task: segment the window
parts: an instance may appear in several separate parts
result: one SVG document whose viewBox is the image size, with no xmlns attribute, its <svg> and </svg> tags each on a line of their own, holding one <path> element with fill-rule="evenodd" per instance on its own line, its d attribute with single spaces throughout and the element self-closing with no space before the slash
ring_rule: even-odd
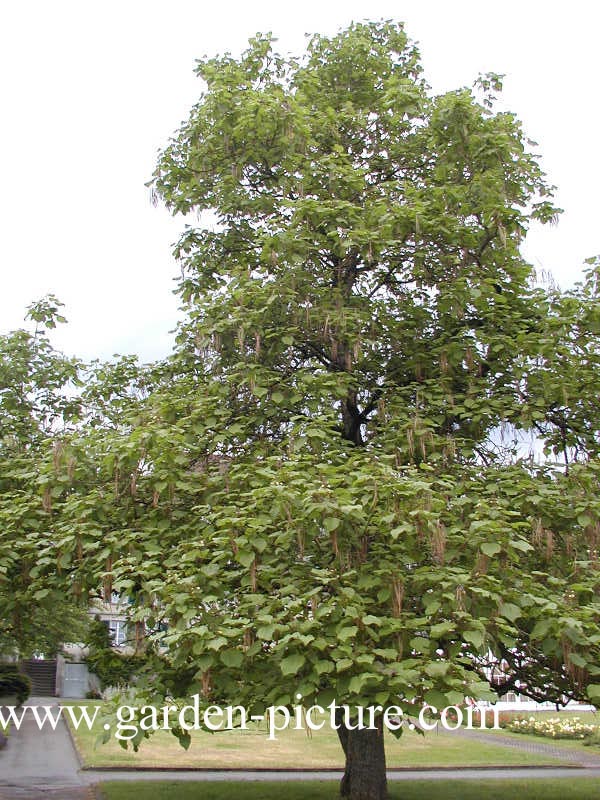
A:
<svg viewBox="0 0 600 800">
<path fill-rule="evenodd" d="M 120 646 L 125 643 L 127 636 L 127 627 L 125 622 L 121 620 L 109 620 L 108 625 L 112 640 L 113 645 Z"/>
</svg>

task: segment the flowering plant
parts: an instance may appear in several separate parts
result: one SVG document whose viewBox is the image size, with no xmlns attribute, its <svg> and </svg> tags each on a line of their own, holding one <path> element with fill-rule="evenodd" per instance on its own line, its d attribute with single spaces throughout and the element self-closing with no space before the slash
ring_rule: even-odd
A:
<svg viewBox="0 0 600 800">
<path fill-rule="evenodd" d="M 507 726 L 509 730 L 520 733 L 531 734 L 548 738 L 559 739 L 577 739 L 581 740 L 600 732 L 600 726 L 583 722 L 580 717 L 566 718 L 553 717 L 546 719 L 542 719 L 531 716 L 527 718 L 518 718 L 511 721 Z"/>
</svg>

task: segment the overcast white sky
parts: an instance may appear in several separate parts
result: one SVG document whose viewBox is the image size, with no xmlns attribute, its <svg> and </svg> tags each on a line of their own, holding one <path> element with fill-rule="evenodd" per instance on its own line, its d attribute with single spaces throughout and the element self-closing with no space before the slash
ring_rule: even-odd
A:
<svg viewBox="0 0 600 800">
<path fill-rule="evenodd" d="M 420 43 L 426 77 L 436 92 L 471 84 L 479 72 L 496 71 L 506 74 L 504 104 L 523 120 L 528 135 L 537 141 L 550 181 L 558 186 L 557 201 L 566 210 L 558 226 L 534 231 L 526 245 L 526 256 L 539 268 L 550 269 L 561 286 L 568 286 L 581 276 L 582 259 L 600 252 L 600 235 L 597 222 L 600 169 L 597 140 L 600 127 L 598 34 L 600 14 L 596 3 L 580 0 L 565 3 L 505 0 L 501 3 L 410 1 L 304 0 L 300 3 L 124 0 L 39 0 L 2 3 L 0 13 L 1 125 L 0 332 L 21 326 L 26 305 L 51 291 L 65 303 L 69 325 L 53 338 L 57 346 L 86 358 L 107 357 L 116 352 L 135 352 L 146 360 L 167 354 L 177 316 L 177 302 L 171 291 L 177 270 L 170 250 L 184 222 L 151 205 L 145 183 L 151 176 L 157 154 L 198 97 L 201 82 L 192 74 L 195 58 L 228 50 L 238 54 L 253 33 L 271 30 L 278 37 L 280 51 L 302 51 L 305 32 L 333 33 L 353 20 L 389 18 L 404 20 L 408 34 Z"/>
</svg>

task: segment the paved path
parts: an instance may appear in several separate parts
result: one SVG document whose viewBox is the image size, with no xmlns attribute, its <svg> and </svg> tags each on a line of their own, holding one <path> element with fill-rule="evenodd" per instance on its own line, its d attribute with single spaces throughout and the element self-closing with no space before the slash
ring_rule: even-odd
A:
<svg viewBox="0 0 600 800">
<path fill-rule="evenodd" d="M 234 770 L 228 771 L 192 770 L 178 771 L 148 770 L 112 771 L 90 770 L 83 773 L 93 783 L 104 781 L 150 780 L 171 782 L 176 781 L 308 781 L 339 780 L 342 776 L 342 771 L 330 770 L 308 771 L 256 771 Z M 551 767 L 545 768 L 527 767 L 519 768 L 483 768 L 412 770 L 388 770 L 387 776 L 389 781 L 416 780 L 477 780 L 482 782 L 505 779 L 562 778 L 593 778 L 600 779 L 600 768 L 581 769 L 570 767 Z"/>
<path fill-rule="evenodd" d="M 30 713 L 26 713 L 19 731 L 12 726 L 6 747 L 0 753 L 0 800 L 87 800 L 93 796 L 87 786 L 91 781 L 79 773 L 79 762 L 66 727 L 62 720 L 55 731 L 46 726 L 40 731 Z M 28 705 L 56 705 L 56 700 L 52 698 L 29 698 Z"/>
<path fill-rule="evenodd" d="M 600 768 L 600 754 L 597 748 L 581 748 L 557 746 L 550 741 L 532 741 L 527 737 L 514 738 L 505 734 L 493 732 L 481 732 L 474 730 L 458 729 L 451 735 L 456 735 L 488 744 L 492 743 L 500 746 L 534 754 L 544 755 L 579 766 Z"/>
</svg>

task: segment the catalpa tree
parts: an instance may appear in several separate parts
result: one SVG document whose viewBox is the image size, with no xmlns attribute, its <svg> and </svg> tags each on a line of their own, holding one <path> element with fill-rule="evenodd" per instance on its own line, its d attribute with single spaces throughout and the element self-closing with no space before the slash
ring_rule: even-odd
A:
<svg viewBox="0 0 600 800">
<path fill-rule="evenodd" d="M 80 404 L 75 392 L 80 384 L 80 363 L 61 355 L 51 345 L 48 332 L 66 319 L 60 314 L 60 302 L 51 295 L 31 305 L 26 318 L 36 327 L 34 331 L 23 328 L 0 336 L 0 657 L 14 656 L 25 658 L 38 651 L 52 656 L 60 649 L 67 629 L 74 638 L 84 636 L 88 614 L 60 586 L 36 586 L 36 575 L 30 571 L 38 565 L 39 549 L 48 545 L 48 512 L 51 502 L 51 490 L 48 486 L 40 498 L 39 470 L 58 437 L 78 423 Z M 56 567 L 56 555 L 52 554 L 52 566 Z"/>
<path fill-rule="evenodd" d="M 227 55 L 197 63 L 205 88 L 190 116 L 160 157 L 152 185 L 158 199 L 190 221 L 175 250 L 183 273 L 178 289 L 186 312 L 175 352 L 151 391 L 110 430 L 99 427 L 64 446 L 94 463 L 94 491 L 69 489 L 61 467 L 47 470 L 47 482 L 66 481 L 58 527 L 79 584 L 95 585 L 103 578 L 134 600 L 135 616 L 153 628 L 168 619 L 167 654 L 154 668 L 155 686 L 170 695 L 199 692 L 206 703 L 233 702 L 259 712 L 267 706 L 303 703 L 396 706 L 413 715 L 426 703 L 439 708 L 489 692 L 490 666 L 502 657 L 510 680 L 522 680 L 529 696 L 555 700 L 599 697 L 598 501 L 598 267 L 591 263 L 588 283 L 567 295 L 539 288 L 518 249 L 531 222 L 555 219 L 552 195 L 517 118 L 494 107 L 498 78 L 481 78 L 475 87 L 433 96 L 422 76 L 418 53 L 399 24 L 356 24 L 332 38 L 314 35 L 301 59 L 276 55 L 270 36 L 256 36 L 240 59 Z M 347 760 L 341 793 L 355 800 L 386 797 L 384 741 L 380 714 L 374 730 L 355 730 L 340 717 L 339 738 Z M 526 455 L 519 436 L 530 433 L 548 457 L 542 466 Z"/>
</svg>

